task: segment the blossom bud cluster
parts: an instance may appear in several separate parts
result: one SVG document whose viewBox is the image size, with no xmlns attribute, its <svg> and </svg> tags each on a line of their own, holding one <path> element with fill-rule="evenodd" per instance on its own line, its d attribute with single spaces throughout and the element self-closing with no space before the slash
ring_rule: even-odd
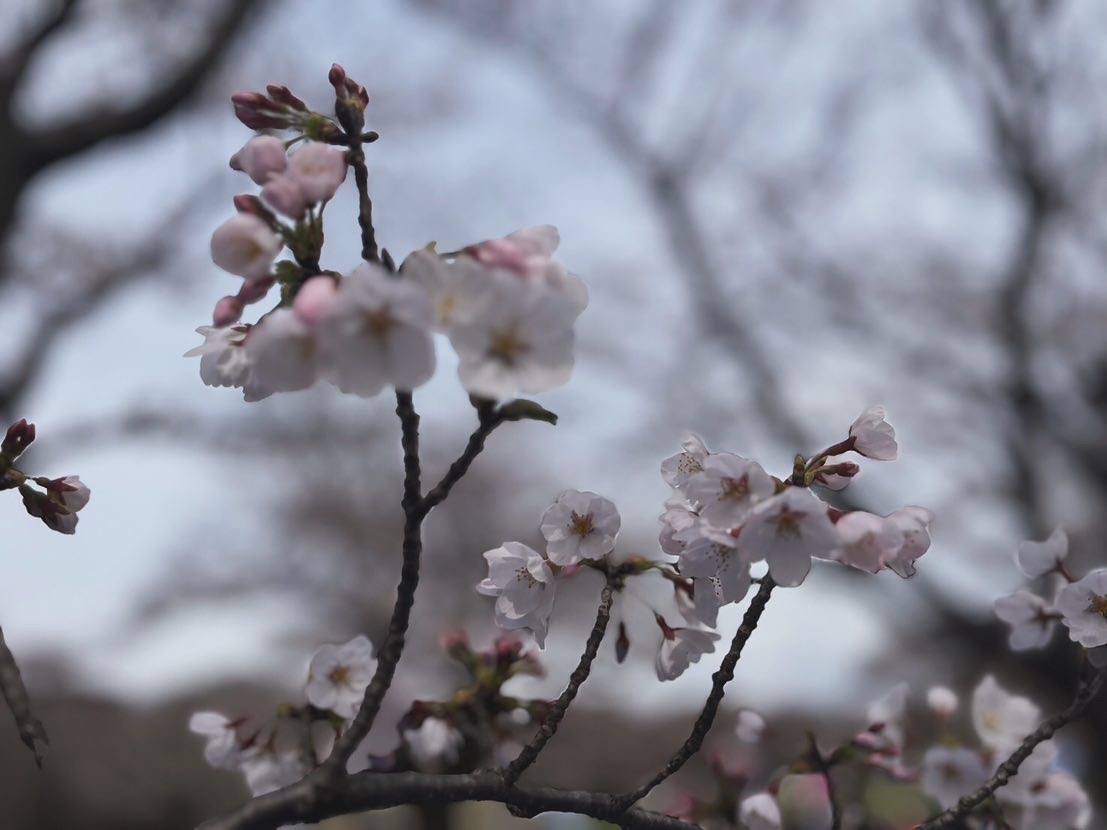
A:
<svg viewBox="0 0 1107 830">
<path fill-rule="evenodd" d="M 53 479 L 30 476 L 15 466 L 15 462 L 36 438 L 35 425 L 21 419 L 9 426 L 0 445 L 0 490 L 18 489 L 28 514 L 43 521 L 50 529 L 69 535 L 75 533 L 79 512 L 88 504 L 91 490 L 76 476 L 69 476 Z"/>
<path fill-rule="evenodd" d="M 994 606 L 996 616 L 1011 627 L 1009 643 L 1013 650 L 1022 650 L 1045 647 L 1050 641 L 1058 621 L 1064 626 L 1072 640 L 1087 649 L 1107 646 L 1107 568 L 1094 569 L 1078 580 L 1073 576 L 1066 563 L 1069 551 L 1068 535 L 1058 526 L 1045 541 L 1025 541 L 1019 544 L 1015 558 L 1018 568 L 1028 580 L 1035 580 L 1042 588 L 1042 593 L 1024 588 L 996 600 Z"/>
</svg>

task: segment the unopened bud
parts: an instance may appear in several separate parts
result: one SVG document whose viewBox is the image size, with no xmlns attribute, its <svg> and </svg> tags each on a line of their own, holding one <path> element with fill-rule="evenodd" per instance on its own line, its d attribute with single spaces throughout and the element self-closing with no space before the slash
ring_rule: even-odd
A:
<svg viewBox="0 0 1107 830">
<path fill-rule="evenodd" d="M 249 194 L 238 194 L 233 199 L 233 203 L 235 208 L 239 213 L 251 215 L 261 219 L 271 226 L 275 226 L 276 222 L 276 218 L 272 212 L 268 210 L 257 196 Z"/>
<path fill-rule="evenodd" d="M 7 464 L 18 457 L 35 439 L 35 425 L 27 422 L 26 418 L 21 418 L 9 427 L 3 440 L 0 450 L 6 458 Z"/>
<path fill-rule="evenodd" d="M 237 293 L 237 298 L 242 304 L 246 305 L 258 302 L 266 296 L 276 281 L 274 277 L 264 277 L 264 278 L 245 280 Z"/>
<path fill-rule="evenodd" d="M 223 328 L 239 321 L 244 309 L 244 305 L 240 298 L 233 296 L 225 296 L 216 303 L 213 312 L 213 325 L 218 328 Z"/>
<path fill-rule="evenodd" d="M 347 77 L 344 69 L 341 65 L 334 63 L 328 73 L 328 79 L 338 95 L 343 92 L 345 82 Z"/>
<path fill-rule="evenodd" d="M 292 109 L 307 112 L 308 110 L 305 102 L 290 92 L 286 85 L 269 84 L 266 88 L 268 94 L 271 99 Z"/>
<path fill-rule="evenodd" d="M 625 660 L 629 651 L 630 643 L 625 622 L 620 621 L 618 629 L 618 635 L 615 644 L 615 655 L 617 663 L 622 664 Z"/>
</svg>

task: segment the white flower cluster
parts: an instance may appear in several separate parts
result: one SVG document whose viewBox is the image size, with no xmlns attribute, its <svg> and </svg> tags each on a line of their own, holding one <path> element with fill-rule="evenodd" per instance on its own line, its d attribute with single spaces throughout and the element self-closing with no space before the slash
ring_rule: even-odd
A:
<svg viewBox="0 0 1107 830">
<path fill-rule="evenodd" d="M 1064 625 L 1073 641 L 1088 649 L 1107 645 L 1107 568 L 1095 569 L 1078 580 L 1071 575 L 1066 565 L 1069 549 L 1068 536 L 1060 526 L 1043 542 L 1024 541 L 1017 547 L 1016 564 L 1027 579 L 1038 580 L 1045 578 L 1044 596 L 1024 588 L 996 600 L 994 607 L 997 617 L 1011 627 L 1009 643 L 1012 649 L 1021 650 L 1043 647 L 1048 644 L 1058 621 Z"/>
<path fill-rule="evenodd" d="M 507 630 L 529 630 L 540 647 L 544 647 L 559 578 L 567 575 L 582 561 L 598 561 L 613 550 L 621 519 L 615 506 L 610 500 L 589 491 L 564 490 L 541 517 L 541 532 L 547 543 L 545 555 L 520 542 L 510 541 L 483 554 L 489 566 L 489 576 L 475 587 L 480 594 L 496 597 L 495 620 L 497 625 Z"/>
<path fill-rule="evenodd" d="M 372 644 L 365 636 L 360 635 L 343 644 L 321 646 L 311 658 L 306 689 L 308 707 L 281 707 L 274 717 L 263 720 L 248 718 L 230 719 L 216 712 L 200 712 L 192 715 L 189 730 L 206 738 L 205 759 L 213 767 L 241 772 L 252 795 L 268 793 L 299 780 L 327 756 L 341 723 L 355 715 L 376 667 Z"/>
<path fill-rule="evenodd" d="M 1027 698 L 1007 693 L 990 674 L 975 689 L 971 704 L 972 722 L 980 743 L 979 749 L 944 741 L 926 751 L 922 761 L 920 785 L 943 809 L 954 806 L 962 797 L 984 784 L 995 770 L 1038 725 L 1041 717 L 1039 708 Z M 1057 746 L 1051 739 L 1038 744 L 1010 782 L 996 791 L 995 797 L 1011 830 L 1072 830 L 1087 827 L 1091 817 L 1089 797 L 1071 774 L 1056 768 Z M 939 716 L 947 718 L 952 710 L 946 698 L 950 693 L 944 689 L 938 696 L 932 691 L 931 698 L 941 701 L 942 709 L 935 709 Z"/>
<path fill-rule="evenodd" d="M 689 621 L 715 627 L 719 607 L 745 598 L 751 584 L 751 564 L 765 560 L 772 580 L 783 586 L 797 586 L 807 577 L 813 557 L 834 560 L 874 573 L 887 568 L 906 578 L 914 573 L 914 561 L 929 549 L 928 527 L 933 515 L 922 507 L 905 507 L 885 517 L 859 511 L 844 513 L 834 511 L 808 487 L 773 478 L 757 462 L 729 453 L 711 453 L 700 437 L 691 434 L 683 443 L 681 452 L 663 461 L 661 474 L 674 491 L 662 516 L 661 544 L 663 551 L 677 557 L 681 574 L 692 579 L 692 602 L 683 604 Z M 864 412 L 850 428 L 849 437 L 831 450 L 851 451 L 883 461 L 896 458 L 894 431 L 884 419 L 884 408 L 874 407 Z M 842 462 L 827 452 L 808 465 L 809 483 L 840 489 L 859 471 L 856 464 Z"/>
</svg>

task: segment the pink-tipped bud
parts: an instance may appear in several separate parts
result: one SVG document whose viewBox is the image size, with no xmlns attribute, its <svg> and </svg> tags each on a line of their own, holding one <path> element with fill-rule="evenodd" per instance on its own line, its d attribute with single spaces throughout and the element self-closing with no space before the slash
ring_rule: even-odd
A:
<svg viewBox="0 0 1107 830">
<path fill-rule="evenodd" d="M 328 75 L 328 79 L 338 95 L 342 94 L 347 77 L 344 68 L 335 62 L 330 69 Z"/>
<path fill-rule="evenodd" d="M 265 298 L 276 281 L 272 276 L 259 279 L 246 280 L 240 288 L 237 295 L 237 299 L 244 305 L 255 303 Z"/>
<path fill-rule="evenodd" d="M 218 328 L 222 328 L 233 324 L 239 321 L 244 309 L 244 304 L 237 296 L 225 296 L 218 301 L 215 306 L 213 312 L 213 325 Z"/>
<path fill-rule="evenodd" d="M 283 172 L 287 164 L 287 156 L 284 142 L 274 136 L 268 135 L 260 135 L 252 138 L 230 158 L 229 164 L 232 169 L 246 173 L 256 184 L 264 185 L 271 175 Z"/>
<path fill-rule="evenodd" d="M 233 199 L 233 203 L 236 210 L 240 213 L 256 216 L 271 225 L 276 225 L 276 218 L 274 214 L 268 210 L 257 196 L 246 194 L 238 194 Z"/>
<path fill-rule="evenodd" d="M 284 129 L 289 126 L 291 119 L 277 108 L 275 104 L 260 93 L 252 92 L 234 94 L 231 99 L 234 106 L 236 117 L 248 128 L 257 130 L 266 129 Z"/>
<path fill-rule="evenodd" d="M 270 206 L 283 215 L 298 221 L 303 218 L 307 208 L 308 200 L 303 190 L 297 182 L 285 175 L 272 175 L 262 190 L 260 195 Z"/>
<path fill-rule="evenodd" d="M 458 629 L 453 629 L 443 633 L 440 638 L 440 645 L 444 652 L 451 654 L 461 649 L 469 650 L 469 643 L 467 634 L 464 630 Z"/>
<path fill-rule="evenodd" d="M 3 440 L 0 450 L 9 461 L 13 460 L 19 456 L 35 439 L 36 432 L 34 424 L 29 424 L 25 418 L 21 418 L 9 427 Z"/>
<path fill-rule="evenodd" d="M 337 287 L 334 279 L 326 275 L 314 277 L 306 281 L 300 288 L 293 302 L 293 311 L 299 319 L 309 326 L 314 326 L 328 313 L 334 303 Z"/>
<path fill-rule="evenodd" d="M 269 96 L 272 100 L 284 105 L 289 108 L 303 112 L 308 112 L 305 102 L 290 92 L 289 88 L 285 85 L 269 84 L 266 88 Z"/>
</svg>

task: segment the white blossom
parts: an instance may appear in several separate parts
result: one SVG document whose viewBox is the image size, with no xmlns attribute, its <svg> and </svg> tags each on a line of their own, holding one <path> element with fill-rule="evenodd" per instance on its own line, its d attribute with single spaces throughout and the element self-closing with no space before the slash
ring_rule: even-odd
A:
<svg viewBox="0 0 1107 830">
<path fill-rule="evenodd" d="M 869 705 L 867 711 L 868 729 L 885 737 L 889 743 L 899 751 L 903 750 L 905 737 L 906 703 L 909 686 L 904 682 L 897 685 L 884 695 Z"/>
<path fill-rule="evenodd" d="M 49 481 L 46 487 L 51 498 L 59 507 L 71 514 L 76 513 L 86 506 L 90 498 L 90 488 L 80 480 L 79 476 L 70 475 Z"/>
<path fill-rule="evenodd" d="M 988 778 L 989 772 L 979 753 L 964 747 L 935 746 L 929 749 L 923 757 L 920 783 L 924 791 L 936 800 L 943 809 L 951 808 L 966 794 L 981 786 Z"/>
<path fill-rule="evenodd" d="M 1058 525 L 1046 540 L 1039 542 L 1028 540 L 1021 542 L 1018 546 L 1016 554 L 1016 562 L 1019 568 L 1028 579 L 1035 579 L 1058 568 L 1068 554 L 1069 543 L 1067 533 Z"/>
<path fill-rule="evenodd" d="M 1014 650 L 1024 650 L 1044 647 L 1052 637 L 1055 625 L 1057 614 L 1050 603 L 1037 595 L 1025 590 L 1020 590 L 1010 595 L 997 599 L 994 604 L 994 612 L 999 619 L 1011 626 L 1009 645 Z"/>
<path fill-rule="evenodd" d="M 510 398 L 518 394 L 543 392 L 566 383 L 570 377 L 573 365 L 574 323 L 578 312 L 564 295 L 543 285 L 493 275 L 495 283 L 482 294 L 482 301 L 470 320 L 459 322 L 450 329 L 449 337 L 460 358 L 459 375 L 465 389 L 472 394 L 499 400 Z"/>
<path fill-rule="evenodd" d="M 336 645 L 326 644 L 318 648 L 310 662 L 306 694 L 308 700 L 317 707 L 330 710 L 345 718 L 352 718 L 360 707 L 365 691 L 373 676 L 377 665 L 371 641 L 362 634 L 345 643 Z"/>
<path fill-rule="evenodd" d="M 755 744 L 760 742 L 766 726 L 766 722 L 762 716 L 750 709 L 741 709 L 738 715 L 735 733 L 738 740 L 743 743 Z"/>
<path fill-rule="evenodd" d="M 1014 795 L 1003 787 L 997 793 L 997 799 L 1002 805 L 1005 820 L 1012 830 L 1081 830 L 1089 826 L 1092 814 L 1090 800 L 1079 781 L 1066 772 L 1054 772 L 1037 779 L 1027 791 Z"/>
<path fill-rule="evenodd" d="M 675 597 L 678 610 L 685 621 L 697 626 L 716 627 L 718 611 L 722 602 L 722 590 L 717 577 L 709 578 L 692 578 L 690 591 L 679 588 L 675 588 Z"/>
<path fill-rule="evenodd" d="M 572 304 L 578 316 L 588 305 L 588 292 L 584 283 L 551 257 L 560 243 L 559 229 L 551 225 L 536 225 L 516 231 L 501 239 L 488 240 L 466 248 L 465 253 L 485 267 L 498 273 L 506 272 L 536 284 L 544 285 L 562 293 Z"/>
<path fill-rule="evenodd" d="M 621 521 L 619 514 L 613 502 L 592 492 L 567 489 L 560 493 L 553 504 L 542 514 L 540 530 L 547 543 L 547 557 L 556 565 L 567 566 L 585 559 L 598 560 L 613 550 Z"/>
<path fill-rule="evenodd" d="M 659 624 L 662 628 L 663 635 L 655 661 L 655 670 L 660 681 L 672 680 L 678 677 L 693 663 L 697 663 L 704 653 L 714 653 L 714 643 L 720 639 L 720 635 L 710 631 L 687 628 L 670 628 L 658 617 Z"/>
<path fill-rule="evenodd" d="M 767 472 L 755 462 L 730 453 L 715 453 L 703 459 L 701 471 L 690 476 L 684 488 L 685 493 L 689 500 L 700 505 L 699 515 L 706 521 L 719 528 L 730 528 L 740 525 L 757 502 L 773 495 L 775 491 L 775 484 Z"/>
<path fill-rule="evenodd" d="M 424 772 L 439 772 L 457 762 L 464 738 L 461 733 L 444 719 L 432 717 L 426 717 L 418 728 L 403 731 L 403 736 L 409 754 L 417 769 Z"/>
<path fill-rule="evenodd" d="M 407 392 L 428 381 L 435 369 L 435 356 L 432 335 L 434 312 L 429 298 L 421 288 L 401 278 L 394 277 L 377 264 L 363 263 L 341 282 L 337 292 L 318 329 L 322 358 L 328 378 L 343 391 L 365 397 L 376 396 L 387 384 Z"/>
<path fill-rule="evenodd" d="M 739 549 L 737 540 L 729 533 L 702 526 L 697 526 L 700 532 L 689 541 L 680 555 L 680 569 L 682 574 L 702 580 L 709 580 L 721 605 L 740 601 L 746 596 L 751 584 L 750 561 L 746 553 Z"/>
<path fill-rule="evenodd" d="M 1107 569 L 1098 569 L 1092 571 L 1078 581 L 1064 587 L 1057 598 L 1057 607 L 1061 614 L 1063 623 L 1069 630 L 1069 638 L 1087 648 L 1093 648 L 1107 644 Z"/>
<path fill-rule="evenodd" d="M 867 408 L 851 425 L 849 435 L 853 440 L 852 449 L 862 455 L 877 460 L 891 461 L 896 459 L 898 450 L 893 427 L 885 419 L 886 415 L 884 407 L 878 405 Z"/>
<path fill-rule="evenodd" d="M 662 524 L 659 540 L 662 550 L 669 555 L 679 556 L 687 546 L 689 538 L 692 538 L 689 533 L 698 521 L 698 516 L 690 510 L 683 504 L 676 504 L 667 507 L 666 511 L 659 517 Z"/>
<path fill-rule="evenodd" d="M 495 620 L 497 625 L 508 630 L 526 629 L 532 632 L 539 646 L 543 649 L 556 592 L 556 581 L 550 565 L 538 552 L 519 542 L 510 541 L 498 548 L 485 552 L 484 556 L 489 566 L 489 576 L 475 587 L 479 593 L 497 598 L 495 606 Z"/>
<path fill-rule="evenodd" d="M 244 760 L 256 752 L 255 748 L 244 746 L 236 728 L 237 724 L 220 713 L 210 712 L 197 712 L 192 715 L 189 722 L 189 731 L 207 738 L 204 753 L 205 759 L 210 766 L 222 769 L 239 769 Z"/>
<path fill-rule="evenodd" d="M 895 554 L 886 564 L 894 572 L 902 578 L 910 578 L 916 572 L 915 561 L 928 551 L 931 543 L 929 525 L 934 519 L 933 513 L 925 507 L 915 506 L 905 506 L 884 517 L 903 533 L 903 543 Z"/>
<path fill-rule="evenodd" d="M 277 391 L 295 391 L 307 388 L 316 383 L 318 368 L 318 346 L 314 332 L 290 308 L 277 308 L 249 330 L 244 346 L 250 367 L 249 379 L 245 386 L 245 400 L 250 401 L 259 400 Z"/>
<path fill-rule="evenodd" d="M 838 536 L 827 515 L 826 505 L 806 488 L 790 487 L 779 494 L 759 503 L 743 526 L 739 538 L 739 546 L 751 560 L 767 559 L 771 579 L 783 586 L 794 586 L 802 583 L 810 569 L 812 556 L 826 557 L 838 545 Z"/>
<path fill-rule="evenodd" d="M 308 773 L 309 767 L 304 758 L 297 752 L 267 752 L 261 753 L 244 760 L 240 766 L 252 796 L 259 796 L 275 791 L 298 781 Z"/>
<path fill-rule="evenodd" d="M 283 243 L 264 221 L 251 214 L 238 213 L 216 229 L 211 238 L 211 256 L 216 265 L 233 274 L 249 279 L 257 279 L 267 276 L 274 260 L 283 247 Z"/>
<path fill-rule="evenodd" d="M 775 799 L 769 793 L 759 793 L 743 799 L 739 806 L 738 813 L 738 820 L 746 830 L 780 830 L 782 823 L 781 813 Z"/>
<path fill-rule="evenodd" d="M 313 204 L 330 200 L 346 177 L 347 163 L 344 151 L 333 148 L 323 143 L 315 142 L 308 142 L 289 157 L 287 173 L 288 177 L 297 184 L 308 202 Z"/>
<path fill-rule="evenodd" d="M 661 474 L 664 481 L 676 490 L 683 490 L 690 477 L 702 471 L 704 461 L 710 454 L 702 438 L 694 433 L 687 433 L 681 441 L 681 451 L 665 459 L 661 465 Z"/>
<path fill-rule="evenodd" d="M 215 387 L 245 387 L 250 377 L 250 362 L 243 347 L 250 327 L 244 324 L 223 328 L 201 326 L 195 331 L 205 337 L 205 342 L 185 353 L 185 357 L 201 356 L 200 367 L 200 376 L 205 385 Z"/>
<path fill-rule="evenodd" d="M 839 544 L 833 555 L 836 560 L 861 570 L 876 573 L 896 558 L 905 541 L 904 536 L 895 521 L 862 511 L 853 511 L 842 515 L 834 525 L 839 538 Z"/>
<path fill-rule="evenodd" d="M 926 698 L 927 705 L 938 718 L 945 720 L 952 716 L 959 706 L 959 697 L 953 690 L 942 686 L 934 686 L 928 690 Z"/>
<path fill-rule="evenodd" d="M 974 726 L 983 744 L 1000 756 L 1005 756 L 1039 725 L 1040 709 L 1027 698 L 1010 694 L 1001 688 L 992 675 L 987 675 L 974 691 L 972 702 L 972 717 Z"/>
<path fill-rule="evenodd" d="M 435 330 L 447 334 L 454 326 L 471 322 L 487 300 L 485 293 L 495 290 L 495 282 L 485 267 L 469 257 L 460 257 L 452 262 L 445 262 L 434 250 L 422 249 L 409 255 L 402 264 L 401 275 L 426 291 L 435 309 Z"/>
</svg>

